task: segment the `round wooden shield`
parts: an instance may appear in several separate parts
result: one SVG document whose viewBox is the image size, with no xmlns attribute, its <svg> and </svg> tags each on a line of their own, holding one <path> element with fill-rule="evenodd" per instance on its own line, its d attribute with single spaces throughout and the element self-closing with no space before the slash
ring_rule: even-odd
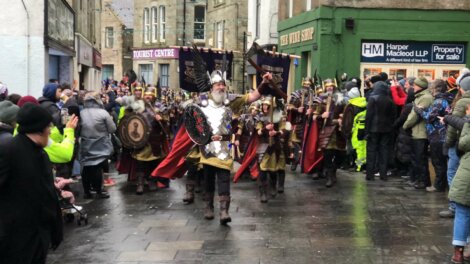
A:
<svg viewBox="0 0 470 264">
<path fill-rule="evenodd" d="M 127 115 L 120 121 L 118 129 L 118 133 L 120 138 L 122 142 L 123 147 L 130 149 L 140 149 L 144 147 L 148 142 L 149 136 L 151 131 L 149 126 L 145 119 L 141 114 L 132 113 Z"/>
<path fill-rule="evenodd" d="M 198 105 L 194 104 L 190 104 L 185 108 L 184 117 L 184 124 L 187 132 L 192 141 L 199 145 L 203 145 L 207 144 L 210 140 L 212 135 L 212 130 L 207 120 L 207 118 Z"/>
</svg>

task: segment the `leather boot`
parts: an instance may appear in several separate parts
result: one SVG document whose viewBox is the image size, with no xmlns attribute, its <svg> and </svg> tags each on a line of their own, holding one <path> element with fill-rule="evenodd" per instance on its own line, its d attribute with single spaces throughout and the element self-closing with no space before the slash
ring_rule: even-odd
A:
<svg viewBox="0 0 470 264">
<path fill-rule="evenodd" d="M 336 170 L 332 169 L 328 169 L 326 172 L 327 181 L 325 185 L 325 186 L 329 188 L 333 186 L 336 182 Z"/>
<path fill-rule="evenodd" d="M 270 175 L 270 181 L 269 179 L 270 187 L 270 193 L 273 198 L 276 197 L 277 193 L 277 173 L 275 172 L 271 172 Z"/>
<path fill-rule="evenodd" d="M 183 199 L 183 202 L 187 204 L 190 204 L 194 202 L 194 195 L 195 185 L 193 181 L 188 181 L 188 183 L 186 185 L 186 192 Z"/>
<path fill-rule="evenodd" d="M 451 262 L 457 264 L 463 264 L 464 262 L 464 247 L 460 246 L 454 246 L 454 254 L 451 259 Z"/>
<path fill-rule="evenodd" d="M 228 195 L 221 195 L 220 197 L 219 195 L 220 211 L 219 215 L 220 217 L 220 223 L 221 225 L 225 225 L 229 222 L 231 222 L 231 218 L 228 212 L 229 210 L 231 197 Z"/>
<path fill-rule="evenodd" d="M 204 210 L 204 218 L 210 220 L 214 219 L 214 193 L 205 193 L 205 196 L 206 206 Z"/>
<path fill-rule="evenodd" d="M 260 181 L 259 183 L 260 201 L 262 203 L 267 203 L 268 199 L 267 198 L 267 193 L 268 185 L 267 181 Z"/>
<path fill-rule="evenodd" d="M 137 178 L 137 182 L 136 193 L 138 195 L 142 195 L 144 191 L 144 174 L 142 173 L 136 173 Z"/>
<path fill-rule="evenodd" d="M 284 189 L 285 175 L 285 171 L 282 171 L 278 173 L 278 193 L 284 193 Z"/>
</svg>

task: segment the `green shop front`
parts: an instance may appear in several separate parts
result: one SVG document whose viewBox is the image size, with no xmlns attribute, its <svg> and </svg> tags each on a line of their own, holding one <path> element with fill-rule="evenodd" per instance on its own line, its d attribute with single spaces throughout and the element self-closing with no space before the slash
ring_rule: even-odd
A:
<svg viewBox="0 0 470 264">
<path fill-rule="evenodd" d="M 470 39 L 470 12 L 466 11 L 432 10 L 335 8 L 324 6 L 312 10 L 283 21 L 278 24 L 280 52 L 301 56 L 294 62 L 295 68 L 292 78 L 294 87 L 288 87 L 295 90 L 300 86 L 302 77 L 313 76 L 315 72 L 323 79 L 342 75 L 346 73 L 350 76 L 357 76 L 363 79 L 369 76 L 382 72 L 388 73 L 390 78 L 399 79 L 412 76 L 425 76 L 430 80 L 441 78 L 445 79 L 467 65 L 470 57 L 467 51 Z"/>
</svg>

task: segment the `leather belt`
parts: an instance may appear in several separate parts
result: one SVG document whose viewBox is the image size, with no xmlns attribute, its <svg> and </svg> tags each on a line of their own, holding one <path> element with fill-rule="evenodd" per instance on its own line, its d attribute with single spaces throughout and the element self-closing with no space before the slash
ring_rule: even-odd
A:
<svg viewBox="0 0 470 264">
<path fill-rule="evenodd" d="M 211 135 L 211 140 L 214 141 L 230 141 L 231 139 L 231 135 L 213 135 L 212 137 Z"/>
</svg>

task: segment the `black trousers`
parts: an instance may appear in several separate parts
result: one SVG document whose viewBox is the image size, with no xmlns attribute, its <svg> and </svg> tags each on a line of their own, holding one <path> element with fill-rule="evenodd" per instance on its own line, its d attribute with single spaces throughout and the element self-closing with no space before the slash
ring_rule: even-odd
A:
<svg viewBox="0 0 470 264">
<path fill-rule="evenodd" d="M 374 176 L 376 160 L 378 162 L 378 166 L 380 177 L 386 177 L 387 173 L 390 151 L 392 147 L 392 133 L 370 133 L 367 142 L 367 156 L 366 160 L 367 166 L 367 178 L 372 179 Z"/>
<path fill-rule="evenodd" d="M 428 146 L 428 139 L 413 139 L 413 172 L 415 177 L 417 181 L 423 183 L 427 186 L 431 185 L 430 177 L 428 171 L 428 152 L 427 154 Z"/>
<path fill-rule="evenodd" d="M 103 163 L 101 163 L 96 165 L 90 166 L 85 166 L 83 167 L 82 176 L 82 183 L 85 195 L 86 194 L 90 194 L 91 188 L 98 193 L 102 193 L 103 171 Z"/>
<path fill-rule="evenodd" d="M 346 154 L 346 151 L 343 151 L 335 149 L 324 149 L 323 152 L 323 168 L 329 170 L 334 170 L 336 171 L 340 166 Z"/>
<path fill-rule="evenodd" d="M 268 180 L 268 175 L 271 178 L 277 177 L 278 173 L 277 171 L 273 172 L 269 171 L 261 171 L 260 169 L 259 176 L 259 180 L 261 183 L 269 181 Z"/>
<path fill-rule="evenodd" d="M 218 168 L 213 166 L 204 164 L 203 166 L 205 182 L 205 193 L 215 193 L 215 182 L 217 176 L 217 186 L 219 195 L 230 195 L 230 171 L 225 169 Z"/>
<path fill-rule="evenodd" d="M 431 159 L 435 172 L 436 175 L 434 187 L 439 190 L 442 191 L 446 190 L 447 184 L 447 157 L 444 155 L 443 150 L 443 144 L 445 143 L 441 142 L 437 141 L 437 142 L 430 142 Z"/>
</svg>

